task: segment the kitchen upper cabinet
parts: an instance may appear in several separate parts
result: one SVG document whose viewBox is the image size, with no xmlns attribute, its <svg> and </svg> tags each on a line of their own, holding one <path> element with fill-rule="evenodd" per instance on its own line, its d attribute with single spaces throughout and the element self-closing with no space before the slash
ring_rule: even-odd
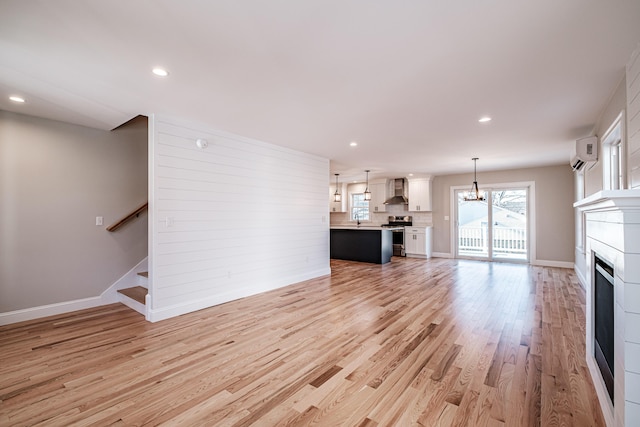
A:
<svg viewBox="0 0 640 427">
<path fill-rule="evenodd" d="M 430 258 L 432 255 L 432 227 L 412 227 L 407 226 L 405 229 L 405 252 L 408 257 Z"/>
<path fill-rule="evenodd" d="M 347 212 L 348 208 L 348 202 L 347 185 L 347 183 L 339 184 L 339 192 L 342 196 L 340 202 L 334 202 L 334 195 L 336 188 L 335 184 L 330 185 L 329 200 L 330 212 Z"/>
<path fill-rule="evenodd" d="M 410 211 L 432 211 L 431 196 L 431 178 L 417 178 L 415 179 L 409 179 L 408 202 L 409 200 L 408 209 Z"/>
<path fill-rule="evenodd" d="M 388 197 L 388 180 L 376 180 L 369 182 L 369 189 L 371 193 L 371 199 L 369 203 L 369 210 L 374 213 L 379 212 L 386 212 L 386 206 L 384 203 Z"/>
</svg>

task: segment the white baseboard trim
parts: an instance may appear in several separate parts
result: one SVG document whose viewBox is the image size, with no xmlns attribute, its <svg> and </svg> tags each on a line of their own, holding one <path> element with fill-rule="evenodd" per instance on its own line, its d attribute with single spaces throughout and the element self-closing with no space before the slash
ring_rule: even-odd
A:
<svg viewBox="0 0 640 427">
<path fill-rule="evenodd" d="M 264 283 L 259 286 L 255 286 L 249 289 L 245 288 L 235 290 L 222 294 L 213 295 L 207 298 L 203 298 L 157 309 L 150 308 L 149 300 L 147 303 L 147 308 L 146 319 L 152 322 L 156 322 L 188 313 L 211 307 L 217 305 L 242 298 L 284 287 L 319 277 L 330 275 L 331 271 L 329 267 L 327 268 L 296 276 L 290 277 L 283 281 Z"/>
<path fill-rule="evenodd" d="M 450 253 L 433 252 L 432 255 L 433 257 L 438 258 L 453 258 L 452 254 Z"/>
<path fill-rule="evenodd" d="M 568 262 L 557 261 L 545 260 L 531 260 L 530 263 L 532 265 L 548 267 L 573 268 L 574 268 L 574 263 Z M 452 254 L 448 253 L 435 252 L 431 255 L 436 258 L 450 258 L 450 259 L 454 258 Z M 510 261 L 504 260 L 499 260 L 502 262 L 508 262 Z M 461 259 L 467 259 L 466 257 Z"/>
<path fill-rule="evenodd" d="M 36 319 L 44 317 L 52 316 L 108 304 L 108 302 L 104 302 L 101 296 L 75 300 L 18 310 L 2 313 L 0 313 L 0 326 Z"/>
<path fill-rule="evenodd" d="M 57 303 L 34 307 L 2 313 L 0 313 L 0 326 L 66 313 L 109 304 L 119 302 L 117 290 L 133 286 L 137 283 L 137 272 L 147 268 L 147 258 L 144 259 L 107 289 L 99 296 Z"/>
<path fill-rule="evenodd" d="M 555 261 L 549 260 L 532 260 L 530 264 L 533 265 L 538 266 L 549 267 L 570 268 L 574 268 L 574 263 L 572 262 Z"/>
<path fill-rule="evenodd" d="M 426 259 L 430 258 L 429 256 L 420 254 L 406 254 L 406 257 L 409 258 L 415 258 Z"/>
<path fill-rule="evenodd" d="M 588 370 L 597 395 L 599 404 L 607 426 L 615 426 L 615 414 L 613 406 L 609 399 L 608 393 L 603 379 L 596 362 L 595 357 L 588 353 L 586 359 Z M 629 404 L 628 400 L 625 404 Z"/>
<path fill-rule="evenodd" d="M 587 289 L 586 282 L 587 284 L 586 279 L 578 267 L 574 265 L 574 270 L 578 279 L 579 282 L 583 289 L 584 290 L 586 290 Z"/>
</svg>

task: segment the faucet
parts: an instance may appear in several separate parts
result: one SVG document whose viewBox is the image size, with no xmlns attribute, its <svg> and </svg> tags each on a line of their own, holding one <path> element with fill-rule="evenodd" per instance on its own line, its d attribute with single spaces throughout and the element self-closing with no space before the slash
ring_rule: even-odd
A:
<svg viewBox="0 0 640 427">
<path fill-rule="evenodd" d="M 359 226 L 361 224 L 359 218 L 358 214 L 356 211 L 355 216 L 357 222 L 357 226 Z"/>
</svg>

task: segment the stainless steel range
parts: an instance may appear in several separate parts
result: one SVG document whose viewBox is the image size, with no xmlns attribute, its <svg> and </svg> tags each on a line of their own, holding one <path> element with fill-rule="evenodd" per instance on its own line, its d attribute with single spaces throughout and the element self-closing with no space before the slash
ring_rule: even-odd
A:
<svg viewBox="0 0 640 427">
<path fill-rule="evenodd" d="M 393 256 L 406 256 L 405 250 L 404 237 L 404 226 L 412 226 L 412 216 L 388 216 L 388 224 L 383 224 L 380 226 L 387 228 L 392 228 L 393 248 Z"/>
</svg>

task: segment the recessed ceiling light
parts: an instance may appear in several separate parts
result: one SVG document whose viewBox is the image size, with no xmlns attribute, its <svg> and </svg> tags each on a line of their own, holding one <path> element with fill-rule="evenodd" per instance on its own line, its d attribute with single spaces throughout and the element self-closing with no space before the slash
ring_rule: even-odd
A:
<svg viewBox="0 0 640 427">
<path fill-rule="evenodd" d="M 14 102 L 19 103 L 25 103 L 25 99 L 21 97 L 17 96 L 10 96 L 9 99 Z"/>
<path fill-rule="evenodd" d="M 409 173 L 408 176 L 410 176 L 410 177 L 414 175 L 413 173 Z"/>
<path fill-rule="evenodd" d="M 156 75 L 161 77 L 165 77 L 169 75 L 168 71 L 162 68 L 158 67 L 154 68 L 153 68 L 152 72 Z"/>
<path fill-rule="evenodd" d="M 353 141 L 351 143 L 350 141 L 350 146 L 353 147 L 357 146 L 358 145 L 357 142 Z"/>
<path fill-rule="evenodd" d="M 492 120 L 491 117 L 484 116 L 486 117 L 483 117 L 478 120 L 480 123 L 484 123 L 488 122 Z"/>
</svg>

